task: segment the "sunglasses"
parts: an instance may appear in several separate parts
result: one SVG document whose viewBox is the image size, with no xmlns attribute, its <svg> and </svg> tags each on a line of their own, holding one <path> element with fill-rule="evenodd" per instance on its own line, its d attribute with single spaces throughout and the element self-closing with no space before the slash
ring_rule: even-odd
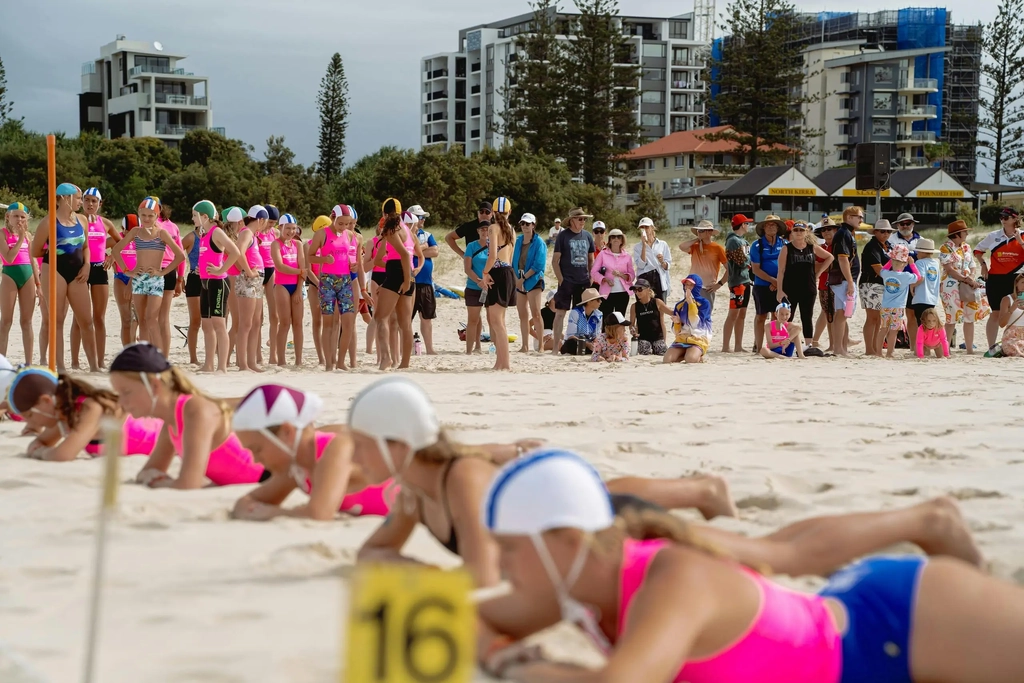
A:
<svg viewBox="0 0 1024 683">
<path fill-rule="evenodd" d="M 520 221 L 519 225 L 522 226 L 533 225 L 533 223 L 522 221 Z"/>
<path fill-rule="evenodd" d="M 488 215 L 492 214 L 492 210 L 490 209 L 478 209 L 478 213 Z"/>
<path fill-rule="evenodd" d="M 908 227 L 912 227 L 915 223 L 912 221 L 903 221 L 905 222 L 900 222 L 896 224 L 899 226 Z"/>
<path fill-rule="evenodd" d="M 848 218 L 856 218 L 860 220 L 864 220 L 866 216 L 862 215 L 852 215 Z"/>
<path fill-rule="evenodd" d="M 599 228 L 592 231 L 596 234 L 603 234 L 606 232 L 605 229 L 601 229 Z"/>
<path fill-rule="evenodd" d="M 803 225 L 794 225 L 791 231 L 796 232 L 806 232 L 807 230 L 807 226 Z"/>
</svg>

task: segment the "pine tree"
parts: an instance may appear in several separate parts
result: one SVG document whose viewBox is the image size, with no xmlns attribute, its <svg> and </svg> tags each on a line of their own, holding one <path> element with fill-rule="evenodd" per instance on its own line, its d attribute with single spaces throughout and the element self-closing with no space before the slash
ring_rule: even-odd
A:
<svg viewBox="0 0 1024 683">
<path fill-rule="evenodd" d="M 558 38 L 556 24 L 558 8 L 554 0 L 539 0 L 532 5 L 534 16 L 530 31 L 522 34 L 516 40 L 516 60 L 509 65 L 509 86 L 499 89 L 499 96 L 505 98 L 505 109 L 502 115 L 502 123 L 495 128 L 509 140 L 523 140 L 532 151 L 557 154 L 562 150 L 565 125 L 563 102 L 565 77 L 562 45 Z"/>
<path fill-rule="evenodd" d="M 598 186 L 608 186 L 616 171 L 617 159 L 639 140 L 641 128 L 636 115 L 639 99 L 639 67 L 626 63 L 625 55 L 629 53 L 630 46 L 621 29 L 617 0 L 575 0 L 580 15 L 576 24 L 574 39 L 565 41 L 564 69 L 566 85 L 564 98 L 566 126 L 563 149 L 561 153 L 574 177 Z"/>
<path fill-rule="evenodd" d="M 0 125 L 9 119 L 14 104 L 8 101 L 7 92 L 6 74 L 2 59 L 0 57 Z"/>
<path fill-rule="evenodd" d="M 326 73 L 322 80 L 317 99 L 317 103 L 320 111 L 320 127 L 318 172 L 329 181 L 334 179 L 341 173 L 345 151 L 345 140 L 348 121 L 348 85 L 341 56 L 336 52 L 330 60 Z"/>
<path fill-rule="evenodd" d="M 729 135 L 748 156 L 750 169 L 758 165 L 758 157 L 765 153 L 759 145 L 785 145 L 796 148 L 802 147 L 801 137 L 790 125 L 794 111 L 813 100 L 800 94 L 805 78 L 800 49 L 790 42 L 793 36 L 799 35 L 800 20 L 788 0 L 735 0 L 727 7 L 721 28 L 728 37 L 724 39 L 720 57 L 712 59 L 711 72 L 712 85 L 718 89 L 710 103 L 710 109 L 725 124 L 731 124 L 736 131 Z M 803 131 L 803 137 L 810 137 L 815 132 Z"/>
<path fill-rule="evenodd" d="M 983 49 L 985 58 L 982 65 L 983 80 L 980 107 L 983 112 L 978 125 L 979 134 L 985 137 L 978 142 L 983 149 L 981 155 L 992 165 L 993 179 L 996 184 L 1007 176 L 1012 177 L 1024 167 L 1024 107 L 1020 103 L 1024 81 L 1024 46 L 1019 39 L 1024 32 L 1024 0 L 1000 0 L 996 17 L 984 28 Z"/>
</svg>

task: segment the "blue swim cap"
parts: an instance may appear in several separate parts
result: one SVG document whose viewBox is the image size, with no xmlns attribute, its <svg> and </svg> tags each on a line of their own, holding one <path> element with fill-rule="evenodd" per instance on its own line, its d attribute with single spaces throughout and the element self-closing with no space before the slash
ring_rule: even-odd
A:
<svg viewBox="0 0 1024 683">
<path fill-rule="evenodd" d="M 72 196 L 79 192 L 79 188 L 71 183 L 62 183 L 56 187 L 56 196 Z"/>
<path fill-rule="evenodd" d="M 269 204 L 264 207 L 268 214 L 267 216 L 270 220 L 275 222 L 279 220 L 280 216 L 280 212 L 278 208 Z"/>
<path fill-rule="evenodd" d="M 18 202 L 13 202 L 7 206 L 6 212 L 18 211 L 22 211 L 28 215 L 30 215 L 30 212 L 28 208 L 25 204 Z"/>
<path fill-rule="evenodd" d="M 44 366 L 24 366 L 19 368 L 16 375 L 9 385 L 6 398 L 10 412 L 20 417 L 25 410 L 29 410 L 42 393 L 49 393 L 57 388 L 58 376 Z M 33 385 L 28 391 L 29 397 L 17 395 L 19 386 L 21 386 L 24 380 Z M 31 401 L 31 405 L 19 405 L 19 398 L 24 399 L 24 403 Z"/>
</svg>

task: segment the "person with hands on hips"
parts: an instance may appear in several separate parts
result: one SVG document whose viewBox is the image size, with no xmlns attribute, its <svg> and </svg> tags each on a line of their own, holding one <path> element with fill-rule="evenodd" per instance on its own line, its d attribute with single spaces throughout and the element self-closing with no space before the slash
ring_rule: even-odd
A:
<svg viewBox="0 0 1024 683">
<path fill-rule="evenodd" d="M 763 341 L 764 325 L 769 315 L 773 316 L 778 303 L 777 299 L 779 258 L 783 247 L 786 243 L 785 237 L 788 229 L 785 223 L 779 216 L 769 215 L 765 220 L 758 223 L 755 229 L 759 238 L 753 242 L 750 248 L 751 269 L 754 275 L 752 294 L 755 303 L 754 352 L 761 348 Z"/>
</svg>

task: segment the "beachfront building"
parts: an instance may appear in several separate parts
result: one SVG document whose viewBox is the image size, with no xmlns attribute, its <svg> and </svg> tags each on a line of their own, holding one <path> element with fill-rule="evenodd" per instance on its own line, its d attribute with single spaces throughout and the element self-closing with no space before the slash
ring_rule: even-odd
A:
<svg viewBox="0 0 1024 683">
<path fill-rule="evenodd" d="M 516 85 L 509 69 L 521 55 L 516 48 L 517 38 L 531 29 L 533 12 L 460 30 L 458 51 L 427 56 L 421 60 L 421 146 L 442 145 L 446 148 L 461 144 L 468 155 L 487 147 L 499 147 L 505 139 L 494 129 L 500 125 L 504 104 L 503 91 Z M 703 126 L 706 88 L 702 75 L 706 65 L 707 43 L 694 39 L 694 15 L 690 13 L 666 18 L 622 16 L 619 21 L 631 48 L 627 63 L 643 67 L 640 85 L 642 94 L 635 111 L 646 143 L 678 131 L 692 130 Z M 577 14 L 559 11 L 555 19 L 561 39 L 568 40 Z"/>
<path fill-rule="evenodd" d="M 186 55 L 168 53 L 160 42 L 149 43 L 129 40 L 119 35 L 116 40 L 100 48 L 100 58 L 82 65 L 82 91 L 79 96 L 80 130 L 97 132 L 107 138 L 132 137 L 157 137 L 174 148 L 188 131 L 196 129 L 211 129 L 224 134 L 224 128 L 213 128 L 213 116 L 208 77 L 195 75 L 179 65 Z"/>
</svg>

